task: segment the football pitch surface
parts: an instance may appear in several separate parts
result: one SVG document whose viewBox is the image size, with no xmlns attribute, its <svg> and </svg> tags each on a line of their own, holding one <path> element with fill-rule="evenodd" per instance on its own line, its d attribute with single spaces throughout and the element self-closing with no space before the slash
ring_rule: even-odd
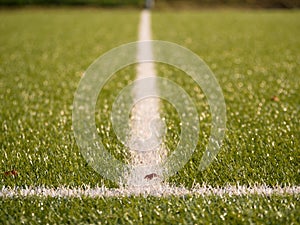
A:
<svg viewBox="0 0 300 225">
<path fill-rule="evenodd" d="M 85 190 L 104 187 L 109 191 L 118 186 L 94 171 L 83 158 L 76 144 L 72 129 L 72 106 L 75 91 L 84 72 L 97 57 L 120 45 L 137 40 L 140 11 L 135 10 L 57 9 L 28 9 L 24 10 L 0 10 L 0 81 L 1 117 L 0 154 L 0 224 L 68 223 L 83 224 L 90 223 L 113 224 L 300 224 L 300 174 L 300 54 L 300 11 L 228 10 L 179 11 L 152 11 L 152 33 L 153 39 L 173 42 L 188 48 L 200 56 L 213 71 L 223 91 L 227 113 L 227 127 L 225 140 L 216 160 L 204 171 L 197 170 L 206 145 L 211 121 L 208 104 L 202 91 L 184 72 L 162 64 L 156 64 L 156 75 L 172 80 L 185 89 L 195 103 L 199 114 L 201 131 L 196 151 L 184 168 L 166 181 L 169 185 L 189 189 L 196 186 L 222 189 L 235 187 L 256 188 L 266 187 L 271 193 L 248 193 L 240 194 L 229 192 L 221 194 L 217 191 L 209 194 L 200 193 L 149 195 L 142 194 L 132 195 L 76 195 L 72 196 L 10 195 L 5 192 L 41 187 L 54 192 L 60 188 Z M 136 78 L 135 66 L 129 66 L 115 74 L 99 95 L 95 117 L 98 130 L 103 142 L 116 158 L 125 161 L 128 155 L 115 136 L 109 119 L 112 105 L 119 92 Z M 168 149 L 173 149 L 179 142 L 180 121 L 174 107 L 163 100 L 159 113 L 166 123 L 167 131 L 165 143 Z M 272 192 L 274 189 L 292 187 L 294 192 Z M 19 175 L 4 173 L 15 169 Z"/>
</svg>

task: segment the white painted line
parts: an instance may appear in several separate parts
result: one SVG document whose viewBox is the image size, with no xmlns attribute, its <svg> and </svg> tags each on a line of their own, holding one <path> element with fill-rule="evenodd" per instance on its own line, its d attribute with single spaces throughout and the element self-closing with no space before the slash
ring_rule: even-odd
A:
<svg viewBox="0 0 300 225">
<path fill-rule="evenodd" d="M 133 169 L 128 178 L 128 186 L 144 186 L 149 184 L 149 180 L 145 179 L 145 176 L 152 174 L 159 174 L 160 169 L 156 166 L 161 162 L 163 156 L 164 156 L 161 144 L 160 134 L 158 121 L 160 121 L 159 108 L 159 100 L 153 97 L 149 97 L 142 100 L 137 103 L 132 110 L 131 125 L 131 130 L 129 139 L 129 143 L 131 156 L 131 164 L 133 165 Z M 149 10 L 143 10 L 141 13 L 141 17 L 139 27 L 139 41 L 144 41 L 151 40 L 151 14 Z M 151 77 L 154 78 L 156 77 L 155 65 L 149 61 L 145 63 L 139 63 L 137 66 L 137 80 Z M 134 87 L 134 97 L 136 100 L 141 99 L 144 93 L 157 93 L 156 80 L 152 79 L 148 82 Z M 147 43 L 138 44 L 137 54 L 137 58 L 139 61 L 146 58 L 152 59 L 153 55 L 151 43 Z M 151 183 L 158 181 L 158 179 L 154 179 Z"/>
<path fill-rule="evenodd" d="M 13 188 L 3 187 L 0 191 L 0 197 L 3 198 L 28 197 L 64 197 L 68 198 L 73 197 L 77 198 L 86 197 L 96 198 L 97 197 L 119 197 L 136 196 L 140 195 L 145 196 L 151 196 L 164 197 L 171 196 L 178 197 L 187 195 L 200 196 L 247 196 L 251 195 L 266 196 L 276 195 L 280 196 L 291 195 L 300 195 L 300 186 L 279 187 L 257 186 L 250 187 L 240 186 L 228 186 L 221 188 L 217 188 L 209 186 L 197 187 L 190 190 L 184 188 L 165 186 L 161 185 L 154 188 L 147 188 L 115 189 L 109 189 L 105 187 L 99 187 L 91 188 L 87 186 L 84 188 L 77 188 L 59 187 L 55 188 L 37 187 L 33 187 L 21 188 L 17 187 Z"/>
<path fill-rule="evenodd" d="M 139 41 L 145 41 L 150 40 L 152 39 L 151 24 L 151 12 L 148 10 L 142 10 L 141 15 L 139 27 L 139 32 L 138 37 Z"/>
</svg>

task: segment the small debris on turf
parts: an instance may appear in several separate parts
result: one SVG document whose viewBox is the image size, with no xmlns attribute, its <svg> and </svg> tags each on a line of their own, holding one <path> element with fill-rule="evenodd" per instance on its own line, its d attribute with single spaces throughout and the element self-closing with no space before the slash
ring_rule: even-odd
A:
<svg viewBox="0 0 300 225">
<path fill-rule="evenodd" d="M 278 96 L 273 96 L 271 99 L 272 101 L 279 102 L 280 100 Z"/>
<path fill-rule="evenodd" d="M 156 177 L 160 177 L 155 173 L 151 173 L 151 174 L 145 176 L 144 179 L 151 180 Z"/>
<path fill-rule="evenodd" d="M 10 170 L 12 171 L 7 171 L 3 174 L 6 176 L 18 176 L 18 172 L 15 170 Z"/>
</svg>

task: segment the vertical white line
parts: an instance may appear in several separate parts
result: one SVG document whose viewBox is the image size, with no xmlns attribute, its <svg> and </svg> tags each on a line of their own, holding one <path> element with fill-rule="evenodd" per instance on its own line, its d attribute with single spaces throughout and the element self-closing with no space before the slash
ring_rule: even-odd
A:
<svg viewBox="0 0 300 225">
<path fill-rule="evenodd" d="M 139 27 L 139 38 L 138 36 L 139 41 L 143 41 L 150 40 L 152 39 L 151 30 L 151 14 L 149 10 L 143 10 L 141 13 L 141 17 Z"/>
<path fill-rule="evenodd" d="M 131 128 L 131 132 L 129 140 L 130 151 L 132 159 L 131 160 L 133 167 L 132 171 L 128 178 L 128 185 L 133 186 L 145 186 L 151 184 L 158 183 L 159 179 L 159 168 L 156 166 L 160 163 L 162 155 L 162 146 L 160 145 L 161 141 L 158 133 L 157 132 L 159 128 L 157 121 L 160 121 L 159 108 L 159 101 L 157 98 L 149 97 L 138 102 L 132 109 Z M 139 41 L 144 41 L 151 40 L 151 14 L 149 10 L 143 10 L 141 13 L 141 18 L 139 26 Z M 156 76 L 155 65 L 151 62 L 137 64 L 137 80 Z M 152 79 L 146 83 L 140 84 L 134 87 L 134 99 L 140 99 L 145 91 L 153 93 L 157 93 L 155 79 Z M 153 55 L 151 43 L 142 44 L 138 45 L 137 54 L 137 59 L 140 60 L 145 58 L 152 59 Z"/>
</svg>

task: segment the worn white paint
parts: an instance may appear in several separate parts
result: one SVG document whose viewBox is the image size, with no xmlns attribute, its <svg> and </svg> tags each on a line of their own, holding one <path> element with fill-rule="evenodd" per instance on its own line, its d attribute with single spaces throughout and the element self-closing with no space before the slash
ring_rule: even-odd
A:
<svg viewBox="0 0 300 225">
<path fill-rule="evenodd" d="M 159 106 L 159 99 L 154 97 L 143 98 L 144 93 L 157 93 L 156 80 L 155 81 L 156 74 L 154 62 L 145 62 L 137 64 L 137 80 L 151 77 L 152 79 L 145 83 L 140 83 L 134 87 L 134 93 L 133 93 L 135 100 L 141 100 L 132 108 L 131 129 L 129 142 L 131 157 L 131 163 L 133 166 L 132 170 L 128 177 L 128 186 L 143 186 L 152 185 L 160 181 L 159 176 L 152 180 L 145 179 L 145 176 L 153 173 L 160 174 L 160 169 L 158 165 L 161 161 L 163 156 L 164 156 L 161 137 L 161 133 L 162 127 L 160 123 Z M 139 27 L 139 41 L 147 41 L 152 39 L 151 30 L 151 14 L 149 10 L 143 10 L 141 13 L 141 17 Z M 144 43 L 138 45 L 137 54 L 137 59 L 142 62 L 144 58 L 153 59 L 153 55 L 151 43 L 144 42 Z"/>
<path fill-rule="evenodd" d="M 200 187 L 196 187 L 190 190 L 183 188 L 160 185 L 155 188 L 152 187 L 140 189 L 142 188 L 111 189 L 104 187 L 97 187 L 91 188 L 87 186 L 84 188 L 79 188 L 59 187 L 55 188 L 39 187 L 29 187 L 25 188 L 15 187 L 14 188 L 4 187 L 0 190 L 0 197 L 4 198 L 25 197 L 65 197 L 69 198 L 71 197 L 80 198 L 85 196 L 93 198 L 100 197 L 121 197 L 141 195 L 148 196 L 155 196 L 159 197 L 168 196 L 182 196 L 186 195 L 201 196 L 222 196 L 226 195 L 233 196 L 244 196 L 255 195 L 264 196 L 277 195 L 281 196 L 288 195 L 300 195 L 300 186 L 276 187 L 271 187 L 263 185 L 250 187 L 242 186 L 233 186 L 217 187 L 219 188 L 208 186 Z"/>
</svg>

